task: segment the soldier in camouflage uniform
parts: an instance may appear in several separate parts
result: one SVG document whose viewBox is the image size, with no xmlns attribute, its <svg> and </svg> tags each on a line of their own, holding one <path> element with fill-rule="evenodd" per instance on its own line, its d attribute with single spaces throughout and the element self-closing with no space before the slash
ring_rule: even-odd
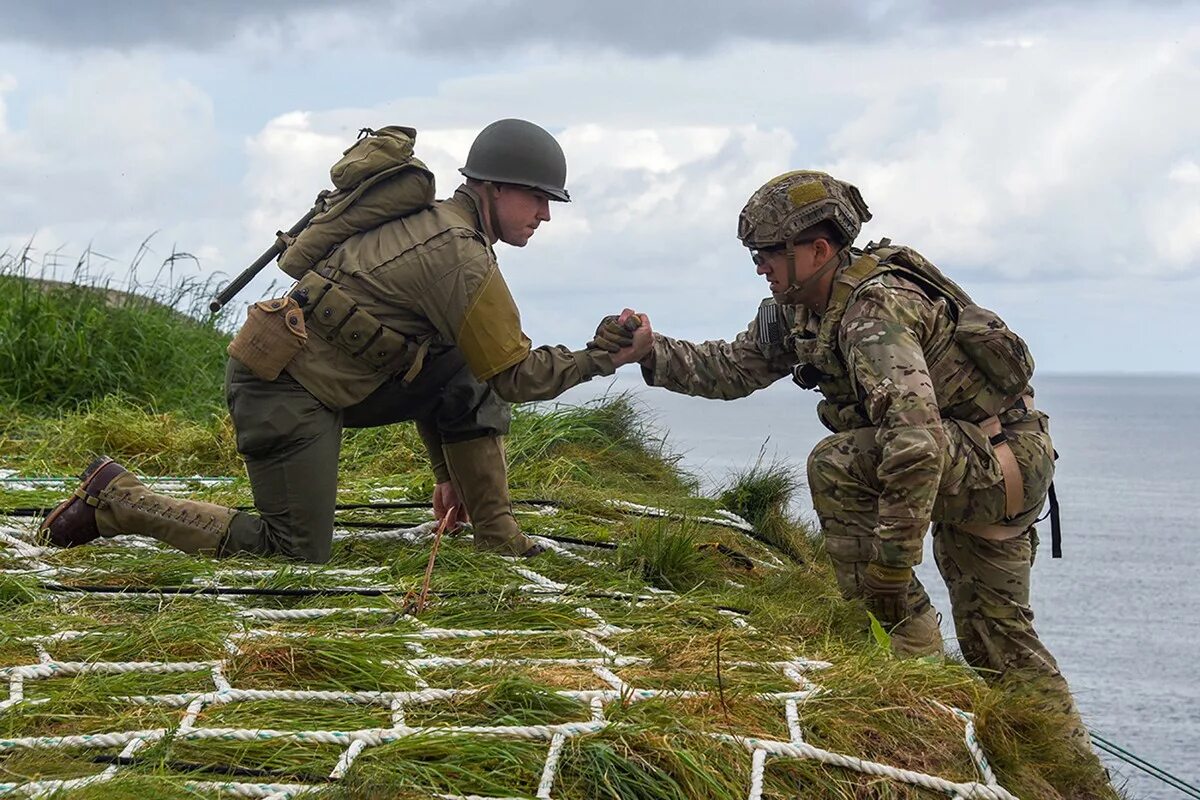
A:
<svg viewBox="0 0 1200 800">
<path fill-rule="evenodd" d="M 531 557 L 543 550 L 519 530 L 512 513 L 501 436 L 509 431 L 510 403 L 548 399 L 632 360 L 629 349 L 531 347 L 491 246 L 498 240 L 521 248 L 549 216 L 549 201 L 568 201 L 564 152 L 549 133 L 527 121 L 511 119 L 494 123 L 479 134 L 461 171 L 468 178 L 452 197 L 349 237 L 306 272 L 289 295 L 299 305 L 287 314 L 287 324 L 306 338 L 292 340 L 281 325 L 282 339 L 300 348 L 276 377 L 263 378 L 255 366 L 231 357 L 227 368 L 226 397 L 252 487 L 257 515 L 153 493 L 115 461 L 101 457 L 88 467 L 75 494 L 55 508 L 42 525 L 43 536 L 54 545 L 71 546 L 122 533 L 146 534 L 189 552 L 222 556 L 240 552 L 280 555 L 320 563 L 330 557 L 342 429 L 415 421 L 429 453 L 436 484 L 433 503 L 437 515 L 466 506 L 478 548 Z M 266 312 L 284 312 L 286 297 L 265 304 Z"/>
<path fill-rule="evenodd" d="M 913 569 L 921 560 L 923 536 L 932 522 L 936 561 L 949 589 L 957 635 L 965 659 L 991 680 L 1016 677 L 1037 682 L 1067 718 L 1072 735 L 1087 740 L 1058 664 L 1035 633 L 1028 593 L 1037 519 L 1051 482 L 1055 461 L 1046 415 L 1032 407 L 1032 360 L 1020 339 L 915 251 L 885 242 L 859 250 L 851 246 L 870 213 L 857 188 L 819 172 L 799 171 L 778 176 L 755 192 L 739 216 L 739 236 L 773 291 L 747 329 L 733 340 L 692 343 L 650 332 L 649 324 L 633 335 L 647 384 L 691 395 L 727 400 L 745 396 L 786 376 L 822 395 L 817 414 L 833 434 L 817 444 L 809 457 L 807 474 L 813 500 L 840 589 L 847 598 L 859 597 L 889 630 L 898 655 L 938 654 L 943 649 L 936 615 Z"/>
</svg>

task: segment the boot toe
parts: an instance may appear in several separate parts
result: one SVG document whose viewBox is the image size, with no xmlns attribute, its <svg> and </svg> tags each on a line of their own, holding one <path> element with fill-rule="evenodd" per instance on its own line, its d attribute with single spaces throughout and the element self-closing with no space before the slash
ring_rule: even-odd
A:
<svg viewBox="0 0 1200 800">
<path fill-rule="evenodd" d="M 113 478 L 126 471 L 120 464 L 103 455 L 91 462 L 81 475 L 81 482 L 72 495 L 53 509 L 40 526 L 38 534 L 39 541 L 64 548 L 86 544 L 101 536 L 96 521 L 96 506 L 99 502 L 98 496 Z"/>
<path fill-rule="evenodd" d="M 543 554 L 549 551 L 549 548 L 544 545 L 539 543 L 536 543 L 522 553 L 521 554 L 521 558 L 530 559 Z"/>
<path fill-rule="evenodd" d="M 100 536 L 95 523 L 95 509 L 78 497 L 73 495 L 53 509 L 39 529 L 39 541 L 61 548 L 71 547 L 85 544 Z"/>
</svg>

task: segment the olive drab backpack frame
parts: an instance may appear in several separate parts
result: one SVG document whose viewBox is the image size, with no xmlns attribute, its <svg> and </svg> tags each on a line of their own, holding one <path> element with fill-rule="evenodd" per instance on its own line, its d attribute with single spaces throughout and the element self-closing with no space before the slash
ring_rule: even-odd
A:
<svg viewBox="0 0 1200 800">
<path fill-rule="evenodd" d="M 431 206 L 435 195 L 434 176 L 424 163 L 415 157 L 413 152 L 417 131 L 412 127 L 388 126 L 378 129 L 362 128 L 356 141 L 329 170 L 333 188 L 319 192 L 312 209 L 287 231 L 277 231 L 275 243 L 239 275 L 210 302 L 210 312 L 218 312 L 272 260 L 278 258 L 280 268 L 291 277 L 299 279 L 334 247 L 353 235 Z"/>
<path fill-rule="evenodd" d="M 320 192 L 313 209 L 287 232 L 277 232 L 277 242 L 214 300 L 211 309 L 218 310 L 275 256 L 281 269 L 299 282 L 284 296 L 250 304 L 245 322 L 228 346 L 228 353 L 263 381 L 274 381 L 307 344 L 310 326 L 318 334 L 377 370 L 388 372 L 407 366 L 404 381 L 411 381 L 422 367 L 425 346 L 414 346 L 403 334 L 386 327 L 363 309 L 339 287 L 313 269 L 337 247 L 355 235 L 430 207 L 435 200 L 434 174 L 413 155 L 416 129 L 392 125 L 378 130 L 362 129 L 358 139 L 329 171 L 334 189 Z M 328 319 L 337 320 L 331 328 Z"/>
</svg>

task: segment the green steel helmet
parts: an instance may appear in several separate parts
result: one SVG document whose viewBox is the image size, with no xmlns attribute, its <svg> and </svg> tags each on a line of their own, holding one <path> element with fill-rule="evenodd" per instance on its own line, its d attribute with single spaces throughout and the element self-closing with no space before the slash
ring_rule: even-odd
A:
<svg viewBox="0 0 1200 800">
<path fill-rule="evenodd" d="M 466 177 L 484 181 L 522 185 L 539 189 L 555 200 L 570 202 L 570 197 L 565 187 L 566 173 L 566 161 L 562 148 L 549 132 L 537 125 L 521 119 L 502 119 L 489 125 L 480 132 L 471 146 L 466 163 L 459 171 Z"/>
<path fill-rule="evenodd" d="M 789 245 L 805 230 L 822 221 L 830 221 L 844 237 L 846 246 L 854 242 L 863 223 L 871 219 L 871 214 L 858 189 L 823 172 L 800 170 L 785 173 L 772 179 L 759 188 L 750 198 L 739 215 L 738 237 L 746 247 L 754 249 Z"/>
</svg>

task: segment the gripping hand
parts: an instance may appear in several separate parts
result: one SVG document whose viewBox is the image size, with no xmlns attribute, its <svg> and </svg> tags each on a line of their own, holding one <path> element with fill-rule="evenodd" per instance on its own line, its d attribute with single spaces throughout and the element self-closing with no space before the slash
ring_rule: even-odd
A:
<svg viewBox="0 0 1200 800">
<path fill-rule="evenodd" d="M 615 353 L 624 348 L 632 346 L 634 342 L 633 333 L 641 326 L 641 319 L 636 315 L 630 315 L 622 322 L 617 315 L 610 315 L 603 318 L 597 328 L 593 340 L 587 343 L 588 349 L 600 349 L 611 353 Z"/>
</svg>

